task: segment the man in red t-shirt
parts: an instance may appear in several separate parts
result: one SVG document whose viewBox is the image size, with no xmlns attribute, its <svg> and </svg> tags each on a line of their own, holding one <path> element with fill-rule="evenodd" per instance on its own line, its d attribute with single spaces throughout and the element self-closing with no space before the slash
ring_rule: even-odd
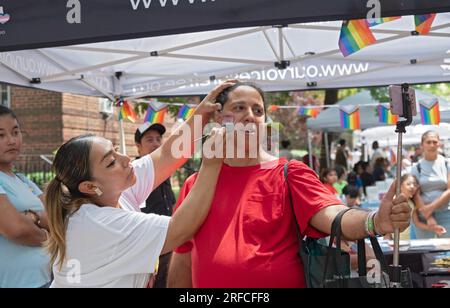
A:
<svg viewBox="0 0 450 308">
<path fill-rule="evenodd" d="M 288 188 L 284 175 L 285 159 L 278 159 L 261 150 L 261 146 L 257 144 L 257 158 L 247 156 L 252 152 L 251 143 L 245 142 L 245 158 L 226 158 L 220 174 L 210 212 L 205 222 L 193 239 L 180 247 L 174 252 L 169 271 L 169 287 L 226 288 L 304 287 L 303 266 L 297 254 L 298 244 L 295 220 L 290 203 Z M 289 185 L 297 219 L 302 235 L 318 238 L 323 237 L 330 233 L 332 223 L 336 215 L 346 207 L 324 187 L 314 172 L 301 162 L 290 161 L 288 175 Z M 264 96 L 261 90 L 254 85 L 243 83 L 239 83 L 225 91 L 217 99 L 223 106 L 222 114 L 232 114 L 236 123 L 257 125 L 265 122 Z M 383 203 L 381 210 L 375 216 L 376 233 L 391 233 L 395 227 L 405 228 L 409 223 L 410 211 L 405 198 L 396 198 L 395 205 L 387 199 Z M 343 217 L 342 224 L 343 233 L 347 239 L 354 240 L 366 237 L 365 222 L 369 214 L 361 211 L 350 211 Z M 196 179 L 195 175 L 187 180 L 180 194 L 177 207 L 187 195 Z M 257 128 L 245 132 L 248 138 L 261 131 Z M 218 113 L 216 121 L 222 123 L 222 116 Z M 393 198 L 393 189 L 388 198 Z"/>
</svg>

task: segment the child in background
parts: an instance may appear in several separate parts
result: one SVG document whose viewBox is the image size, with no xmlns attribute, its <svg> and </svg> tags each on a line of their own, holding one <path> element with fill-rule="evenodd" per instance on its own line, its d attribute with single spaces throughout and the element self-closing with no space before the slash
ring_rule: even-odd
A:
<svg viewBox="0 0 450 308">
<path fill-rule="evenodd" d="M 412 216 L 412 220 L 415 227 L 424 230 L 434 232 L 437 236 L 441 236 L 447 232 L 444 227 L 437 224 L 436 220 L 431 216 L 427 221 L 420 215 L 418 209 L 425 205 L 419 201 L 420 199 L 414 197 L 419 193 L 420 188 L 417 180 L 415 176 L 411 174 L 405 174 L 401 179 L 401 192 L 409 198 L 408 202 L 413 211 Z M 410 240 L 411 228 L 407 228 L 401 235 L 401 240 Z"/>
<path fill-rule="evenodd" d="M 334 184 L 338 182 L 338 178 L 337 173 L 335 169 L 330 169 L 326 168 L 322 170 L 320 178 L 321 181 L 328 190 L 333 194 L 339 197 L 338 194 L 337 190 L 333 187 Z"/>
<path fill-rule="evenodd" d="M 337 174 L 338 180 L 337 182 L 333 184 L 333 186 L 336 190 L 339 195 L 340 196 L 342 196 L 344 194 L 343 190 L 348 184 L 346 180 L 347 176 L 347 172 L 345 168 L 339 165 L 338 164 L 335 168 Z"/>
</svg>

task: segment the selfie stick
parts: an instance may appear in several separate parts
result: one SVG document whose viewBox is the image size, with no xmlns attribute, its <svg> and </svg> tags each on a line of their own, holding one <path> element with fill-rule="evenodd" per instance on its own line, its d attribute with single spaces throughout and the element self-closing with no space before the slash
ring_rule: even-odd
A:
<svg viewBox="0 0 450 308">
<path fill-rule="evenodd" d="M 397 198 L 401 193 L 401 189 L 402 151 L 403 134 L 406 133 L 406 127 L 411 125 L 413 117 L 412 112 L 411 103 L 412 105 L 411 98 L 409 95 L 409 84 L 402 84 L 403 117 L 407 119 L 404 121 L 398 121 L 396 129 L 396 133 L 398 133 L 397 165 L 396 184 L 396 194 Z M 394 232 L 394 244 L 393 265 L 391 265 L 391 287 L 396 288 L 401 288 L 401 276 L 402 268 L 399 263 L 400 247 L 400 231 L 397 227 Z"/>
</svg>

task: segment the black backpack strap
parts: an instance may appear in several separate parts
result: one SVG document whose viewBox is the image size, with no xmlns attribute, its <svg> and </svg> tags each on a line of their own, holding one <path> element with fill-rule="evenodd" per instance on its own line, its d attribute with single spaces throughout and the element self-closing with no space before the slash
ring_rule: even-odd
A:
<svg viewBox="0 0 450 308">
<path fill-rule="evenodd" d="M 357 247 L 358 253 L 358 273 L 360 277 L 366 276 L 367 274 L 367 265 L 366 252 L 365 241 L 363 240 L 359 240 L 357 241 L 358 249 Z"/>
</svg>

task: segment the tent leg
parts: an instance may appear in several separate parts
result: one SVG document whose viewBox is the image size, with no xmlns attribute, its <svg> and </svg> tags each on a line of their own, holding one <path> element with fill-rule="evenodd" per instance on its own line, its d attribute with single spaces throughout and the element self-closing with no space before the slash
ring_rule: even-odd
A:
<svg viewBox="0 0 450 308">
<path fill-rule="evenodd" d="M 126 155 L 126 147 L 125 134 L 123 126 L 123 119 L 119 120 L 119 134 L 120 148 L 120 152 L 124 155 Z"/>
<path fill-rule="evenodd" d="M 328 132 L 326 132 L 324 133 L 325 143 L 326 159 L 326 167 L 329 168 L 330 168 L 330 153 L 328 137 Z"/>
<path fill-rule="evenodd" d="M 312 144 L 311 137 L 310 133 L 311 133 L 309 129 L 307 131 L 308 146 L 309 162 L 309 167 L 314 170 L 312 150 Z"/>
</svg>

